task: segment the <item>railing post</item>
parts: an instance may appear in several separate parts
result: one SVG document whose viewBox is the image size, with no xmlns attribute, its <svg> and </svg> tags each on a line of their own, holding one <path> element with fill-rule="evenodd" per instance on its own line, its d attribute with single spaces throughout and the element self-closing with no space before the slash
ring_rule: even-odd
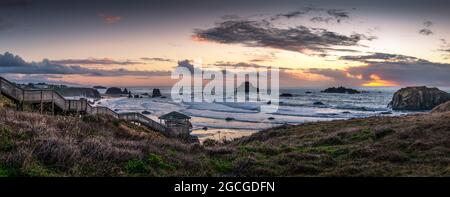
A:
<svg viewBox="0 0 450 197">
<path fill-rule="evenodd" d="M 54 100 L 54 90 L 52 90 L 52 115 L 55 115 L 54 108 L 55 103 Z"/>
<path fill-rule="evenodd" d="M 39 91 L 41 92 L 40 99 L 40 112 L 42 115 L 43 111 L 43 90 Z"/>
<path fill-rule="evenodd" d="M 3 83 L 2 85 L 3 81 L 3 78 L 0 78 L 0 107 L 3 107 L 3 103 L 2 99 L 3 101 L 2 95 L 2 91 Z"/>
<path fill-rule="evenodd" d="M 0 107 L 3 107 L 3 95 L 2 91 L 3 85 L 3 78 L 0 78 Z"/>
</svg>

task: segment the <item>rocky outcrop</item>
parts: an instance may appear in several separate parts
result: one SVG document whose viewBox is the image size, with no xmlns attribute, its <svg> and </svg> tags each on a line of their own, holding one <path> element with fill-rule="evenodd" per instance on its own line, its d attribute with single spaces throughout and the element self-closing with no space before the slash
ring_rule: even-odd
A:
<svg viewBox="0 0 450 197">
<path fill-rule="evenodd" d="M 394 94 L 393 98 L 389 105 L 394 110 L 430 110 L 437 106 L 450 100 L 450 94 L 441 90 L 437 88 L 430 88 L 423 86 L 418 87 L 411 87 L 403 88 L 398 91 Z"/>
<path fill-rule="evenodd" d="M 106 87 L 102 86 L 93 86 L 94 89 L 108 89 Z"/>
<path fill-rule="evenodd" d="M 360 91 L 353 89 L 347 88 L 340 86 L 342 87 L 336 87 L 338 88 L 334 87 L 328 88 L 322 91 L 324 93 L 338 93 L 353 94 L 357 94 L 361 93 Z"/>
<path fill-rule="evenodd" d="M 120 88 L 116 87 L 111 87 L 107 89 L 105 93 L 106 94 L 124 94 L 124 93 Z M 126 92 L 125 94 L 127 94 Z"/>
<path fill-rule="evenodd" d="M 280 94 L 280 97 L 293 97 L 293 94 L 287 93 L 284 93 Z"/>
<path fill-rule="evenodd" d="M 97 98 L 101 98 L 101 96 L 99 92 L 95 89 L 91 88 L 71 87 L 61 87 L 59 88 L 55 88 L 55 90 L 63 96 L 66 97 L 78 97 Z"/>
<path fill-rule="evenodd" d="M 154 90 L 153 88 L 152 96 L 153 98 L 157 97 L 161 97 L 162 96 L 160 90 L 155 88 Z"/>
<path fill-rule="evenodd" d="M 444 103 L 439 105 L 436 107 L 432 109 L 431 113 L 437 113 L 450 112 L 450 101 L 448 101 Z"/>
</svg>

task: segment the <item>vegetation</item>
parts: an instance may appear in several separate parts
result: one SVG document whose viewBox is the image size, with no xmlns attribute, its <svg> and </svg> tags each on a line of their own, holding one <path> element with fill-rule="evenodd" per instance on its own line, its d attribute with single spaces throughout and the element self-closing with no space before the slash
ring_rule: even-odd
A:
<svg viewBox="0 0 450 197">
<path fill-rule="evenodd" d="M 231 141 L 222 142 L 206 141 L 204 145 L 184 143 L 178 139 L 167 138 L 156 132 L 106 116 L 52 116 L 26 112 L 19 112 L 0 106 L 0 176 L 450 176 L 450 112 L 440 113 L 410 115 L 402 117 L 377 117 L 304 124 L 297 126 L 284 126 L 265 130 L 250 136 Z"/>
</svg>

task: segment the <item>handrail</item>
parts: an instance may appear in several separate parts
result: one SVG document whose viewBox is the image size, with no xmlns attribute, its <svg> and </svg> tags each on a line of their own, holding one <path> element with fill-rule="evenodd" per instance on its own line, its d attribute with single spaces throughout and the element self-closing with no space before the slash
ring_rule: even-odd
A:
<svg viewBox="0 0 450 197">
<path fill-rule="evenodd" d="M 51 92 L 51 102 L 59 107 L 64 111 L 73 111 L 70 105 L 71 103 L 75 103 L 75 111 L 80 112 L 84 112 L 87 114 L 107 114 L 119 119 L 123 119 L 127 121 L 132 121 L 139 122 L 144 125 L 148 127 L 157 131 L 163 132 L 167 131 L 167 128 L 159 123 L 139 113 L 135 112 L 121 113 L 119 114 L 107 107 L 101 106 L 93 106 L 86 101 L 88 100 L 81 100 L 68 99 L 64 98 L 61 94 L 53 89 L 25 89 L 9 81 L 2 77 L 0 77 L 0 92 L 6 94 L 8 93 L 10 97 L 12 97 L 21 102 L 28 101 L 30 100 L 25 98 L 26 93 L 37 92 L 41 92 L 40 98 L 40 102 L 43 102 L 43 91 Z M 14 92 L 18 92 L 22 93 L 22 98 L 20 98 L 16 95 L 12 95 L 8 92 L 3 91 L 3 83 L 8 84 L 6 85 L 15 89 L 10 91 Z M 56 101 L 60 101 L 64 102 L 63 104 Z M 85 102 L 85 108 L 83 105 Z"/>
</svg>

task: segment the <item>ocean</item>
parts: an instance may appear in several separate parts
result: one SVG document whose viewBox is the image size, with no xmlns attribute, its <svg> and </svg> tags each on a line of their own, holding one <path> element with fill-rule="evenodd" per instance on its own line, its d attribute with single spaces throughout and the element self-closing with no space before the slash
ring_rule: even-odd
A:
<svg viewBox="0 0 450 197">
<path fill-rule="evenodd" d="M 323 88 L 284 88 L 280 89 L 280 93 L 287 93 L 292 94 L 292 97 L 280 97 L 280 106 L 276 112 L 267 113 L 259 111 L 261 103 L 248 102 L 244 103 L 221 102 L 211 103 L 199 103 L 189 102 L 179 103 L 175 102 L 170 99 L 170 88 L 166 87 L 158 87 L 165 98 L 151 98 L 147 97 L 141 98 L 105 98 L 96 102 L 96 105 L 106 106 L 120 113 L 127 112 L 137 112 L 148 111 L 152 114 L 146 116 L 158 121 L 158 117 L 166 113 L 173 111 L 177 111 L 183 113 L 192 117 L 191 121 L 193 126 L 193 135 L 198 136 L 200 140 L 211 138 L 217 140 L 229 139 L 249 135 L 255 132 L 272 127 L 287 124 L 299 124 L 307 122 L 313 122 L 355 118 L 359 118 L 373 116 L 393 116 L 406 114 L 409 112 L 392 111 L 388 106 L 395 91 L 399 89 L 394 87 L 384 88 L 356 88 L 365 92 L 360 94 L 344 94 L 322 93 Z M 153 87 L 140 87 L 127 89 L 134 93 L 152 93 Z"/>
</svg>

